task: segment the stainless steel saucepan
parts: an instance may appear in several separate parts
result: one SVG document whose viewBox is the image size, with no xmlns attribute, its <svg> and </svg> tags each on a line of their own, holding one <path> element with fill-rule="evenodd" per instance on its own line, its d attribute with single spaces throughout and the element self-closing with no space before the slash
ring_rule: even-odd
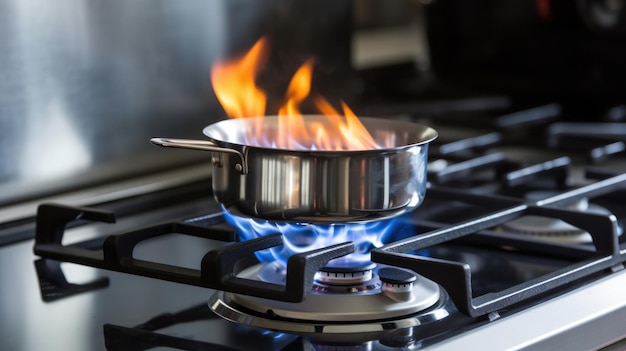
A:
<svg viewBox="0 0 626 351">
<path fill-rule="evenodd" d="M 323 223 L 366 221 L 392 217 L 415 209 L 423 200 L 426 191 L 427 153 L 429 143 L 437 137 L 436 130 L 422 125 L 400 121 L 371 118 L 359 118 L 378 144 L 386 147 L 377 149 L 341 151 L 311 150 L 297 150 L 257 146 L 246 142 L 246 137 L 260 124 L 264 140 L 271 141 L 278 137 L 278 119 L 274 116 L 262 118 L 245 118 L 224 120 L 208 126 L 203 131 L 209 140 L 196 140 L 161 138 L 153 138 L 151 142 L 160 146 L 212 151 L 212 184 L 215 198 L 228 210 L 236 214 L 270 220 Z M 306 124 L 318 123 L 327 117 L 307 114 L 304 118 Z"/>
</svg>

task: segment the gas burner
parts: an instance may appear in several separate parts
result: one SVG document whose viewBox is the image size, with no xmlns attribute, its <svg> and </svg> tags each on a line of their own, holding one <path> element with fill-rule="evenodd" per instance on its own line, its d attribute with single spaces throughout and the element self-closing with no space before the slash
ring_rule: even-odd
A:
<svg viewBox="0 0 626 351">
<path fill-rule="evenodd" d="M 512 232 L 532 236 L 546 240 L 562 243 L 591 243 L 592 239 L 590 234 L 559 219 L 535 216 L 524 216 L 502 225 L 503 229 Z"/>
<path fill-rule="evenodd" d="M 216 314 L 230 321 L 257 327 L 308 336 L 316 340 L 332 340 L 339 337 L 343 341 L 352 339 L 365 340 L 371 337 L 378 338 L 397 329 L 421 325 L 444 318 L 450 314 L 450 303 L 444 290 L 437 284 L 408 270 L 392 267 L 376 268 L 375 263 L 355 269 L 324 268 L 317 274 L 312 290 L 301 303 L 291 303 L 219 291 L 210 298 L 209 306 Z M 263 279 L 269 276 L 265 272 L 275 270 L 276 264 L 258 264 L 241 272 L 238 276 L 250 279 Z"/>
<path fill-rule="evenodd" d="M 580 243 L 587 244 L 592 242 L 592 238 L 589 233 L 562 220 L 555 218 L 542 217 L 530 215 L 531 216 L 524 216 L 508 222 L 502 225 L 502 229 L 514 233 L 527 235 L 558 243 L 569 244 Z M 607 215 L 611 214 L 610 210 L 595 204 L 589 203 L 588 198 L 582 198 L 565 208 L 572 210 L 596 214 Z M 538 192 L 529 192 L 526 198 L 532 200 L 549 197 L 550 192 Z"/>
<path fill-rule="evenodd" d="M 360 284 L 372 280 L 373 276 L 373 269 L 377 266 L 373 263 L 367 265 L 352 267 L 323 267 L 320 271 L 315 274 L 315 282 L 325 283 L 331 285 L 347 285 Z"/>
</svg>

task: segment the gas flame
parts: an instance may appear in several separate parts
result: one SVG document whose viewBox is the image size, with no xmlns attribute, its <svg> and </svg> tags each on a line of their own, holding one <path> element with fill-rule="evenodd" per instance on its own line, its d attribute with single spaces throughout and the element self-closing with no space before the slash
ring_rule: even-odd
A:
<svg viewBox="0 0 626 351">
<path fill-rule="evenodd" d="M 266 38 L 260 38 L 244 56 L 223 62 L 218 62 L 212 67 L 211 80 L 216 96 L 230 118 L 251 117 L 259 117 L 255 130 L 250 133 L 244 142 L 248 145 L 266 147 L 305 150 L 363 150 L 381 148 L 357 117 L 343 101 L 341 102 L 343 114 L 339 113 L 327 100 L 320 96 L 315 96 L 314 103 L 320 113 L 327 117 L 326 122 L 306 123 L 299 106 L 310 96 L 314 61 L 309 59 L 298 69 L 291 79 L 286 92 L 284 102 L 278 109 L 278 131 L 276 140 L 269 140 L 262 134 L 262 116 L 266 115 L 267 94 L 255 84 L 255 80 L 267 57 L 269 43 Z"/>
<path fill-rule="evenodd" d="M 250 116 L 262 116 L 265 112 L 267 98 L 265 93 L 257 87 L 254 80 L 263 64 L 267 58 L 267 40 L 262 38 L 253 46 L 245 56 L 226 62 L 216 62 L 212 68 L 211 75 L 211 79 L 215 93 L 219 101 L 230 117 L 235 118 Z"/>
<path fill-rule="evenodd" d="M 371 262 L 370 254 L 371 248 L 377 248 L 387 243 L 415 235 L 415 228 L 411 221 L 411 214 L 395 218 L 371 222 L 353 223 L 317 224 L 304 223 L 274 222 L 246 217 L 238 216 L 224 210 L 225 220 L 236 229 L 242 241 L 277 233 L 281 233 L 283 238 L 283 245 L 256 252 L 256 256 L 260 262 L 276 262 L 285 267 L 288 259 L 291 255 L 350 241 L 355 244 L 355 252 L 346 256 L 331 260 L 328 266 L 341 267 L 354 267 Z"/>
</svg>

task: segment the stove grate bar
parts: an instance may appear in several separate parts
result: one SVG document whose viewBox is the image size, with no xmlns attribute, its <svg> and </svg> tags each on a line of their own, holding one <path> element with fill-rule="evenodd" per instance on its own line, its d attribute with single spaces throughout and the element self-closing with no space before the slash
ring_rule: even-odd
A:
<svg viewBox="0 0 626 351">
<path fill-rule="evenodd" d="M 443 184 L 463 179 L 479 171 L 496 169 L 497 172 L 503 172 L 509 165 L 509 164 L 504 153 L 496 152 L 455 163 L 450 165 L 429 175 L 429 177 L 433 179 L 433 183 L 438 184 Z"/>
<path fill-rule="evenodd" d="M 458 309 L 471 317 L 480 317 L 495 312 L 519 302 L 545 293 L 563 286 L 574 281 L 610 268 L 618 262 L 612 256 L 597 256 L 552 272 L 501 291 L 489 293 L 476 297 L 472 297 L 471 278 L 471 273 L 469 264 L 428 257 L 416 256 L 403 253 L 379 252 L 375 250 L 372 254 L 372 258 L 376 262 L 410 269 L 427 278 L 437 282 L 446 290 Z"/>
<path fill-rule="evenodd" d="M 626 181 L 626 174 L 593 183 L 534 203 L 522 203 L 476 218 L 451 226 L 440 228 L 389 244 L 371 251 L 372 259 L 375 262 L 408 268 L 442 285 L 449 294 L 459 310 L 473 317 L 477 317 L 494 312 L 526 299 L 537 296 L 603 270 L 620 269 L 626 257 L 618 242 L 618 224 L 615 216 L 582 212 L 548 206 L 564 205 L 577 198 L 599 196 L 605 194 L 618 186 L 623 186 Z M 436 245 L 465 237 L 500 225 L 524 215 L 533 215 L 560 219 L 591 234 L 595 251 L 587 258 L 560 269 L 501 291 L 489 293 L 473 298 L 470 266 L 464 263 L 425 257 L 409 254 Z M 472 194 L 470 201 L 479 202 L 480 195 Z M 489 203 L 491 196 L 486 196 L 482 202 Z M 514 248 L 515 242 L 508 243 Z M 548 246 L 558 244 L 544 243 Z"/>
<path fill-rule="evenodd" d="M 549 136 L 548 141 L 548 147 L 555 148 L 562 146 L 568 137 L 571 138 L 603 140 L 609 140 L 614 142 L 626 140 L 626 123 L 599 123 L 577 122 L 559 122 L 553 124 L 548 127 L 548 132 Z"/>
<path fill-rule="evenodd" d="M 513 187 L 528 183 L 542 175 L 552 175 L 559 186 L 564 187 L 566 186 L 569 178 L 570 168 L 572 163 L 570 157 L 560 157 L 555 159 L 513 171 L 506 174 L 503 180 L 507 187 Z"/>
<path fill-rule="evenodd" d="M 494 230 L 481 230 L 473 234 L 457 239 L 460 243 L 474 244 L 494 248 L 504 248 L 502 247 L 514 248 L 525 253 L 532 253 L 542 255 L 551 255 L 569 259 L 575 259 L 579 260 L 586 259 L 595 254 L 595 249 L 593 246 L 572 244 L 553 242 L 547 242 L 542 239 L 527 235 L 507 234 L 507 233 Z M 425 220 L 420 220 L 417 225 L 425 231 L 431 231 L 443 228 L 449 225 L 444 223 Z"/>
<path fill-rule="evenodd" d="M 38 210 L 36 235 L 34 253 L 45 259 L 74 263 L 126 273 L 253 296 L 289 302 L 301 302 L 311 289 L 314 274 L 331 260 L 354 252 L 354 244 L 350 242 L 335 245 L 294 255 L 289 258 L 287 265 L 287 279 L 285 285 L 265 282 L 237 277 L 240 270 L 244 268 L 240 263 L 251 258 L 256 251 L 282 245 L 282 237 L 279 233 L 221 246 L 204 254 L 199 270 L 137 259 L 133 255 L 134 246 L 143 241 L 172 233 L 200 237 L 223 242 L 234 242 L 235 234 L 211 227 L 198 226 L 180 222 L 173 222 L 158 224 L 120 234 L 107 236 L 100 249 L 85 249 L 93 246 L 94 241 L 81 242 L 71 245 L 62 245 L 65 228 L 70 222 L 82 219 L 111 223 L 116 221 L 113 212 L 81 207 L 74 207 L 52 204 L 41 204 Z"/>
<path fill-rule="evenodd" d="M 530 125 L 543 124 L 554 120 L 561 116 L 562 109 L 559 103 L 552 103 L 545 105 L 531 108 L 503 115 L 497 118 L 494 124 L 500 128 L 508 128 L 525 126 Z"/>
<path fill-rule="evenodd" d="M 497 132 L 491 132 L 491 133 L 463 139 L 447 143 L 434 148 L 432 152 L 433 157 L 458 153 L 464 153 L 469 150 L 482 151 L 501 143 L 502 137 L 501 133 Z"/>
<path fill-rule="evenodd" d="M 617 142 L 614 142 L 597 147 L 593 148 L 589 151 L 588 158 L 589 162 L 595 164 L 603 162 L 615 155 L 624 153 L 626 150 L 626 144 L 621 141 Z"/>
</svg>

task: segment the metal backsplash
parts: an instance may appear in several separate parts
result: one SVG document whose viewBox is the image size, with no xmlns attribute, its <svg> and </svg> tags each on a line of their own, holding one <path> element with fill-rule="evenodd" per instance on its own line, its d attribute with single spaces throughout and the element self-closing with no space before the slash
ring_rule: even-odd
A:
<svg viewBox="0 0 626 351">
<path fill-rule="evenodd" d="M 321 55 L 321 62 L 336 69 L 321 73 L 331 77 L 349 66 L 349 25 L 350 1 L 299 1 L 113 0 L 101 1 L 79 0 L 8 0 L 0 2 L 0 205 L 72 188 L 148 172 L 161 168 L 173 168 L 183 164 L 207 159 L 207 154 L 158 149 L 147 141 L 154 136 L 168 136 L 201 138 L 202 127 L 225 117 L 211 90 L 209 78 L 211 64 L 217 58 L 247 49 L 262 35 L 269 33 L 276 45 L 296 61 L 312 54 Z M 278 55 L 278 65 L 286 57 Z"/>
</svg>

